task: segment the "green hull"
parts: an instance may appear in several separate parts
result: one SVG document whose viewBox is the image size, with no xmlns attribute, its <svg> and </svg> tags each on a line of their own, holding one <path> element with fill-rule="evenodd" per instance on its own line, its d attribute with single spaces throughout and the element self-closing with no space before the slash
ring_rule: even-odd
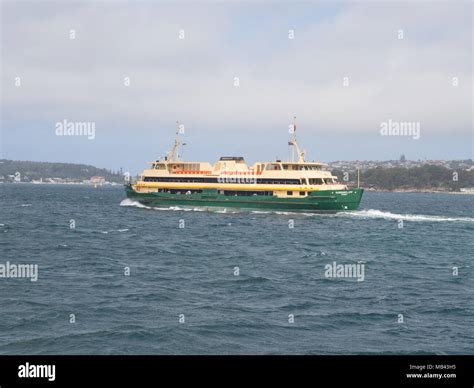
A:
<svg viewBox="0 0 474 388">
<path fill-rule="evenodd" d="M 229 196 L 218 194 L 216 190 L 203 190 L 202 193 L 189 194 L 151 193 L 136 193 L 130 184 L 125 186 L 127 197 L 148 206 L 155 207 L 183 206 L 186 207 L 212 207 L 269 210 L 302 211 L 307 212 L 332 212 L 352 210 L 357 210 L 363 194 L 363 189 L 356 189 L 335 191 L 333 190 L 310 192 L 309 196 L 298 198 L 279 198 L 271 196 Z"/>
</svg>

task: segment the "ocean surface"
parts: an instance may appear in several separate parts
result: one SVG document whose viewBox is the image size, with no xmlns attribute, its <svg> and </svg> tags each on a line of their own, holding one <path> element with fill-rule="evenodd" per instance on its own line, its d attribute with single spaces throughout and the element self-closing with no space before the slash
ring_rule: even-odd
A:
<svg viewBox="0 0 474 388">
<path fill-rule="evenodd" d="M 38 264 L 38 278 L 0 278 L 0 354 L 474 354 L 474 196 L 464 195 L 409 193 L 365 193 L 359 212 L 322 215 L 275 212 L 167 208 L 160 210 L 147 208 L 125 198 L 123 188 L 54 185 L 0 184 L 0 264 Z M 327 277 L 326 265 L 364 264 L 364 281 L 348 277 Z"/>
</svg>

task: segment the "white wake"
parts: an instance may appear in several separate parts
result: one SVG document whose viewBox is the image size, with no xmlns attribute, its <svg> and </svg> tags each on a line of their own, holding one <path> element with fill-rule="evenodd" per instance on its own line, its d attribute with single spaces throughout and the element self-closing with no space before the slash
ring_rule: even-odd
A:
<svg viewBox="0 0 474 388">
<path fill-rule="evenodd" d="M 128 198 L 121 201 L 120 206 L 129 207 L 133 207 L 152 210 L 163 211 L 193 211 L 202 212 L 206 210 L 207 209 L 201 208 L 184 208 L 176 206 L 164 207 L 155 207 L 147 206 L 137 201 Z"/>
<path fill-rule="evenodd" d="M 373 209 L 367 209 L 369 210 L 350 211 L 334 213 L 312 213 L 300 212 L 265 210 L 250 210 L 251 214 L 266 214 L 289 215 L 300 215 L 312 217 L 345 217 L 357 219 L 374 219 L 397 220 L 420 222 L 474 222 L 474 218 L 470 217 L 455 217 L 415 214 L 400 214 Z M 224 214 L 228 213 L 227 209 L 217 208 L 183 208 L 175 206 L 171 207 L 152 207 L 144 205 L 137 201 L 126 198 L 120 204 L 120 206 L 125 206 L 141 208 L 153 210 L 170 211 L 209 211 Z M 232 209 L 232 214 L 241 213 L 249 213 L 249 210 L 244 210 Z"/>
<path fill-rule="evenodd" d="M 368 210 L 362 210 L 358 211 L 337 213 L 337 216 L 357 218 L 368 219 L 375 219 L 398 220 L 408 221 L 423 222 L 474 222 L 474 218 L 468 217 L 456 217 L 438 216 L 432 215 L 410 214 L 401 214 L 393 213 L 386 211 L 382 211 L 374 209 L 370 209 Z"/>
</svg>

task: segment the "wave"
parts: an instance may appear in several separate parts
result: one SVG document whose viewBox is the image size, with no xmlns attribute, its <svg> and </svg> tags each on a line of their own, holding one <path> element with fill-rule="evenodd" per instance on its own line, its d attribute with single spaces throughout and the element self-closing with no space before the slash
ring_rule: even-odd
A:
<svg viewBox="0 0 474 388">
<path fill-rule="evenodd" d="M 310 217 L 317 216 L 334 216 L 334 214 L 316 213 L 295 212 L 287 211 L 266 210 L 253 210 L 249 213 L 256 214 L 267 214 L 288 215 L 292 215 L 301 216 L 301 215 Z"/>
<path fill-rule="evenodd" d="M 161 211 L 193 211 L 197 212 L 212 211 L 222 210 L 223 209 L 215 208 L 211 209 L 204 207 L 195 207 L 197 208 L 185 207 L 174 206 L 166 207 L 153 207 L 145 205 L 137 201 L 128 198 L 123 200 L 120 204 L 120 206 L 129 207 L 133 207 L 152 210 Z"/>
<path fill-rule="evenodd" d="M 144 205 L 137 201 L 132 200 L 128 198 L 125 199 L 121 201 L 120 206 L 129 207 L 134 207 L 141 208 L 152 209 L 151 207 L 147 206 Z"/>
<path fill-rule="evenodd" d="M 118 229 L 116 230 L 100 231 L 100 233 L 105 234 L 114 233 L 112 232 L 117 232 L 121 233 L 129 231 L 129 229 Z"/>
<path fill-rule="evenodd" d="M 400 214 L 374 209 L 341 212 L 335 213 L 316 213 L 296 212 L 286 211 L 264 210 L 244 210 L 234 209 L 230 212 L 225 208 L 186 208 L 174 206 L 170 207 L 152 207 L 144 205 L 142 203 L 126 198 L 120 204 L 120 206 L 128 206 L 153 210 L 170 211 L 197 211 L 201 212 L 206 211 L 223 214 L 231 213 L 231 214 L 243 213 L 260 214 L 295 215 L 311 217 L 347 217 L 357 219 L 376 219 L 397 220 L 421 222 L 474 222 L 474 218 L 468 217 L 455 217 L 415 214 Z"/>
<path fill-rule="evenodd" d="M 474 218 L 466 217 L 457 217 L 437 216 L 433 215 L 411 214 L 400 214 L 377 210 L 375 209 L 370 209 L 366 210 L 362 210 L 358 211 L 337 213 L 336 216 L 341 217 L 359 218 L 366 219 L 375 219 L 398 220 L 408 221 L 423 222 L 474 222 Z"/>
</svg>

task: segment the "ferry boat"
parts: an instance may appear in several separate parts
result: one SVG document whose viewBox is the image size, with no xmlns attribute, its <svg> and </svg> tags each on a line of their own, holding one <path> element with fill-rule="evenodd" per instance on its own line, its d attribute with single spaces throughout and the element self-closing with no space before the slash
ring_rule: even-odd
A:
<svg viewBox="0 0 474 388">
<path fill-rule="evenodd" d="M 127 197 L 148 206 L 157 207 L 210 207 L 309 212 L 332 212 L 357 210 L 363 194 L 363 188 L 350 188 L 338 182 L 336 177 L 324 169 L 324 163 L 306 162 L 304 158 L 305 154 L 300 148 L 296 139 L 296 126 L 294 126 L 292 139 L 288 143 L 292 148 L 293 157 L 291 161 L 285 162 L 278 160 L 271 162 L 258 162 L 249 167 L 242 156 L 223 156 L 213 165 L 206 162 L 188 162 L 181 159 L 179 151 L 183 144 L 180 139 L 179 123 L 174 145 L 164 158 L 152 162 L 150 168 L 144 170 L 135 183 L 129 183 L 125 185 Z"/>
</svg>

